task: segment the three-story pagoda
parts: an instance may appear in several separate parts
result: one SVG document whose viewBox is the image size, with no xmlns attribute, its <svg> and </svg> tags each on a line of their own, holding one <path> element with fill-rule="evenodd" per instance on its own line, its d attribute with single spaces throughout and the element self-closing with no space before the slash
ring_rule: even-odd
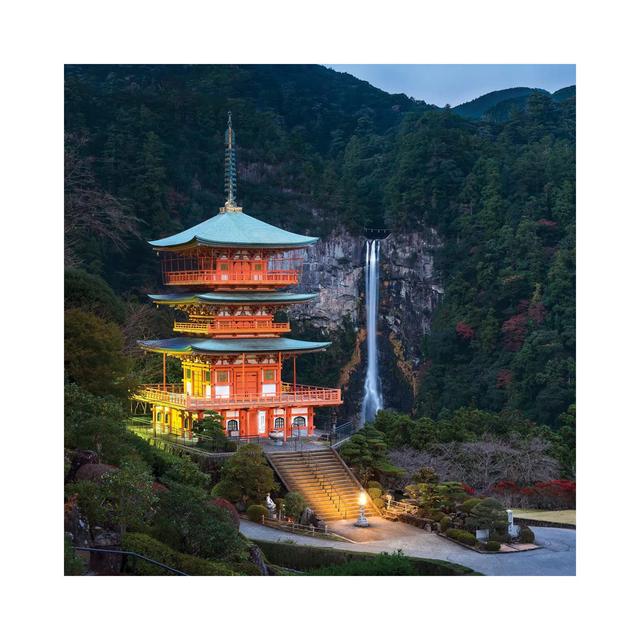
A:
<svg viewBox="0 0 640 640">
<path fill-rule="evenodd" d="M 290 330 L 289 323 L 274 321 L 276 311 L 313 299 L 316 295 L 285 292 L 284 288 L 297 284 L 304 248 L 315 243 L 317 238 L 291 233 L 247 215 L 236 202 L 236 164 L 235 139 L 230 116 L 225 137 L 225 176 L 226 202 L 217 215 L 183 232 L 149 243 L 161 255 L 163 282 L 175 292 L 148 296 L 158 305 L 168 305 L 182 312 L 187 317 L 174 323 L 174 331 L 181 336 L 168 339 L 141 341 L 140 346 L 147 351 L 163 353 L 163 384 L 147 385 L 136 391 L 135 397 L 151 404 L 153 426 L 162 431 L 192 437 L 193 422 L 213 411 L 221 415 L 227 435 L 231 437 L 271 437 L 285 440 L 293 436 L 312 435 L 314 428 L 314 407 L 341 404 L 341 390 L 296 384 L 295 361 L 297 355 L 325 350 L 330 342 L 308 342 L 284 337 Z M 180 359 L 183 370 L 183 385 L 166 384 L 166 356 Z M 283 360 L 293 358 L 293 382 L 282 381 Z"/>
</svg>

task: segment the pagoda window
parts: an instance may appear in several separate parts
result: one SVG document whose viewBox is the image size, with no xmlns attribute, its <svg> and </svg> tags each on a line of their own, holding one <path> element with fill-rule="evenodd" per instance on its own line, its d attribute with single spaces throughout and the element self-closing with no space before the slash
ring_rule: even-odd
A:
<svg viewBox="0 0 640 640">
<path fill-rule="evenodd" d="M 275 380 L 275 370 L 273 369 L 267 369 L 263 370 L 263 381 L 266 382 L 271 382 Z"/>
<path fill-rule="evenodd" d="M 206 383 L 210 383 L 211 377 L 211 373 L 209 370 L 205 370 L 204 377 L 204 379 Z"/>
<path fill-rule="evenodd" d="M 219 265 L 220 270 L 223 271 L 227 271 L 229 270 L 229 266 L 228 262 L 220 262 Z"/>
<path fill-rule="evenodd" d="M 292 423 L 294 427 L 300 428 L 301 427 L 305 427 L 306 425 L 306 418 L 301 416 L 298 416 L 294 418 Z"/>
<path fill-rule="evenodd" d="M 220 370 L 216 371 L 216 383 L 219 384 L 228 384 L 229 380 L 229 374 L 228 370 Z"/>
<path fill-rule="evenodd" d="M 231 420 L 227 420 L 227 431 L 231 432 L 236 431 L 238 431 L 239 427 L 239 423 L 238 420 L 234 419 L 229 419 Z"/>
<path fill-rule="evenodd" d="M 277 430 L 281 430 L 285 427 L 285 422 L 284 418 L 280 417 L 276 417 L 274 420 L 274 428 Z"/>
</svg>

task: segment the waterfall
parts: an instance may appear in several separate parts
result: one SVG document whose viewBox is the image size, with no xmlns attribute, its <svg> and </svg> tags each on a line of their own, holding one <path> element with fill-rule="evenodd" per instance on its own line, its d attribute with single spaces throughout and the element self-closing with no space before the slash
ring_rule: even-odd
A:
<svg viewBox="0 0 640 640">
<path fill-rule="evenodd" d="M 367 354 L 367 365 L 363 400 L 360 420 L 362 424 L 374 419 L 377 412 L 382 409 L 383 403 L 378 367 L 377 332 L 379 263 L 380 251 L 380 240 L 366 240 L 365 286 L 366 314 Z"/>
</svg>

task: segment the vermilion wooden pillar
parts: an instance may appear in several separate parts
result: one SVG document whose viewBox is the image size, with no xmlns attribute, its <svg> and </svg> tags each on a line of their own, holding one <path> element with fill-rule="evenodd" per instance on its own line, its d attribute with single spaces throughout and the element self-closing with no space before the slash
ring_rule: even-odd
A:
<svg viewBox="0 0 640 640">
<path fill-rule="evenodd" d="M 163 353 L 163 391 L 166 391 L 166 353 Z"/>
</svg>

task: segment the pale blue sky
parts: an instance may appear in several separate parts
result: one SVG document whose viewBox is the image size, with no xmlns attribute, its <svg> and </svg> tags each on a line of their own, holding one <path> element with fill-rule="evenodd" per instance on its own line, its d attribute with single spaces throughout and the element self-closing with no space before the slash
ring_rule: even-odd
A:
<svg viewBox="0 0 640 640">
<path fill-rule="evenodd" d="M 352 65 L 332 64 L 327 66 L 337 71 L 344 71 L 390 93 L 401 93 L 442 107 L 447 103 L 454 106 L 495 90 L 521 86 L 546 89 L 551 92 L 576 83 L 576 65 L 539 65 L 533 64 L 493 65 L 483 64 L 421 65 L 374 65 L 358 64 Z"/>
</svg>

